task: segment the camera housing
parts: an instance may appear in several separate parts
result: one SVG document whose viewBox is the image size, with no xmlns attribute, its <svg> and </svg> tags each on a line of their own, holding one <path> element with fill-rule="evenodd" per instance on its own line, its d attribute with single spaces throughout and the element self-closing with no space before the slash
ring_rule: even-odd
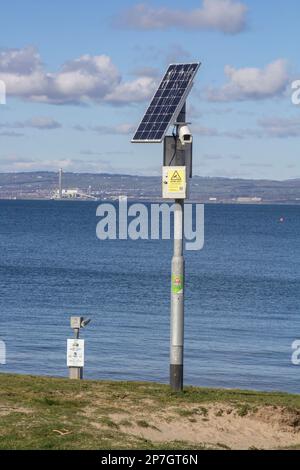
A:
<svg viewBox="0 0 300 470">
<path fill-rule="evenodd" d="M 191 144 L 193 140 L 192 134 L 188 126 L 189 125 L 184 124 L 179 126 L 178 135 L 180 141 L 182 145 Z"/>
<path fill-rule="evenodd" d="M 73 329 L 78 329 L 85 328 L 91 321 L 91 319 L 86 319 L 83 317 L 71 317 L 70 322 L 72 330 Z"/>
</svg>

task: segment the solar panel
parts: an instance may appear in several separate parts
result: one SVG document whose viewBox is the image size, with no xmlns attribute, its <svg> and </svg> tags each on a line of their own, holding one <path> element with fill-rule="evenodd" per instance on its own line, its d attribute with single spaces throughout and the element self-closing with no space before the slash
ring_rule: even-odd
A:
<svg viewBox="0 0 300 470">
<path fill-rule="evenodd" d="M 153 98 L 132 140 L 133 143 L 154 143 L 162 141 L 170 125 L 174 124 L 178 116 L 184 105 L 193 84 L 193 80 L 200 66 L 200 63 L 190 63 L 186 64 L 171 64 L 168 69 Z"/>
</svg>

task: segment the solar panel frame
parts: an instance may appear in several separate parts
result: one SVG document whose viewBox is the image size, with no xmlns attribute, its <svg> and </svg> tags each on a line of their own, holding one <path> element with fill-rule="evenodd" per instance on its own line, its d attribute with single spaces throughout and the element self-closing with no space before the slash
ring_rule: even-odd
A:
<svg viewBox="0 0 300 470">
<path fill-rule="evenodd" d="M 198 62 L 182 64 L 170 64 L 150 102 L 138 127 L 131 142 L 134 143 L 161 143 L 167 132 L 170 125 L 174 124 L 184 105 L 193 85 L 193 81 L 202 63 Z M 180 97 L 175 95 L 176 88 L 172 84 L 178 84 L 178 80 L 167 81 L 168 74 L 174 70 L 177 75 L 183 71 L 188 71 L 192 67 L 190 79 L 185 79 L 183 87 L 177 87 L 177 90 L 181 88 L 183 91 Z M 174 96 L 170 97 L 170 92 L 174 92 Z M 182 69 L 176 72 L 176 68 Z M 161 112 L 162 106 L 165 112 Z M 152 118 L 149 122 L 148 118 Z"/>
</svg>

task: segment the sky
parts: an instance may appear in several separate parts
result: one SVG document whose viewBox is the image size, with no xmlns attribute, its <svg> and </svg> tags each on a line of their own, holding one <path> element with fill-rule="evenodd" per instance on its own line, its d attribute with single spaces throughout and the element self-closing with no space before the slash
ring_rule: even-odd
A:
<svg viewBox="0 0 300 470">
<path fill-rule="evenodd" d="M 57 171 L 61 166 L 65 171 L 122 173 L 144 175 L 160 175 L 163 149 L 161 144 L 131 144 L 131 138 L 168 64 L 198 61 L 202 63 L 188 101 L 188 116 L 194 138 L 194 173 L 200 176 L 283 180 L 300 177 L 300 107 L 292 103 L 292 82 L 300 79 L 299 52 L 299 28 L 300 4 L 298 0 L 192 0 L 157 0 L 145 1 L 113 0 L 104 3 L 97 0 L 12 0 L 1 3 L 0 58 L 0 82 L 6 86 L 6 104 L 0 104 L 0 171 Z"/>
</svg>

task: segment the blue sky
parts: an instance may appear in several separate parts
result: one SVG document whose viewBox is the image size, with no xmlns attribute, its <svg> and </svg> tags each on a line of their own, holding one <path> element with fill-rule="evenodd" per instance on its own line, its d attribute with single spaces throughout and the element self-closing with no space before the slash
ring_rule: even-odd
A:
<svg viewBox="0 0 300 470">
<path fill-rule="evenodd" d="M 184 2 L 176 0 L 127 1 L 63 0 L 12 0 L 1 7 L 0 56 L 0 79 L 7 84 L 7 104 L 0 106 L 0 171 L 56 170 L 60 166 L 69 171 L 80 171 L 146 174 L 160 174 L 162 145 L 135 145 L 130 143 L 132 135 L 160 78 L 169 62 L 202 61 L 202 66 L 189 99 L 189 116 L 194 134 L 195 173 L 205 176 L 281 179 L 300 177 L 299 145 L 300 133 L 300 109 L 291 102 L 291 82 L 300 77 L 298 38 L 300 3 L 296 0 L 188 0 Z"/>
</svg>

